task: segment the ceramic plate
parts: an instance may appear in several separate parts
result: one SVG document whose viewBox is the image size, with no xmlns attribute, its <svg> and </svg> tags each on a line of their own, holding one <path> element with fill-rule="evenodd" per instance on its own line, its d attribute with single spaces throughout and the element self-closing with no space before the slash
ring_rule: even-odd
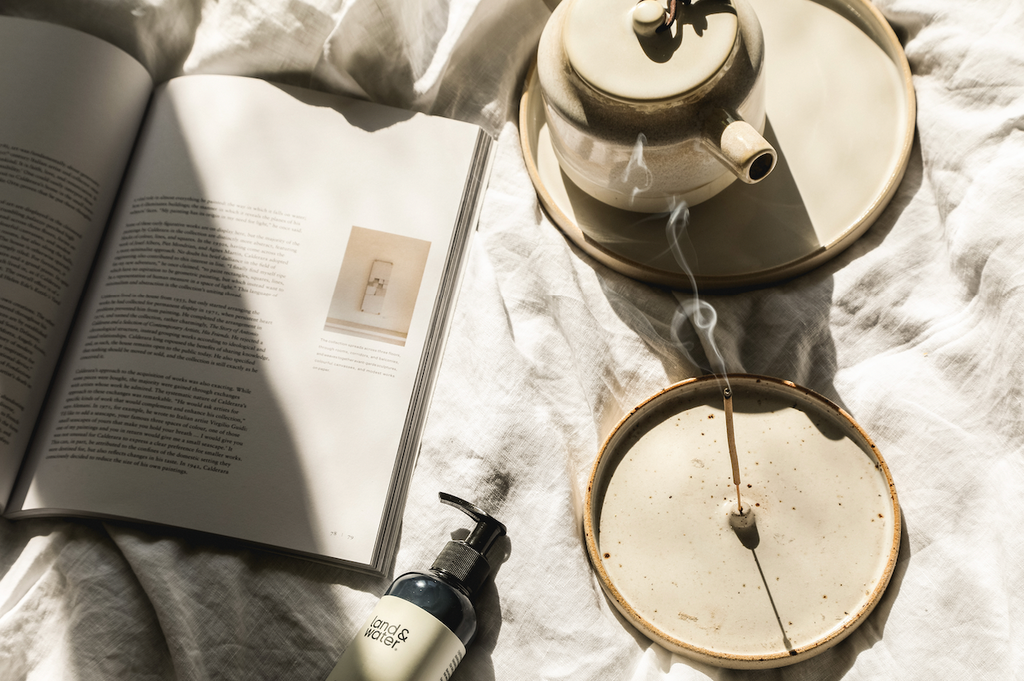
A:
<svg viewBox="0 0 1024 681">
<path fill-rule="evenodd" d="M 752 0 L 765 35 L 768 120 L 764 136 L 779 150 L 778 166 L 768 178 L 756 185 L 733 184 L 712 199 L 691 208 L 686 230 L 671 229 L 666 215 L 650 215 L 611 208 L 581 191 L 561 172 L 552 149 L 535 68 L 528 77 L 520 105 L 520 136 L 527 166 L 543 206 L 561 230 L 586 253 L 616 271 L 641 280 L 683 289 L 726 290 L 767 284 L 798 275 L 834 257 L 866 231 L 890 201 L 906 170 L 913 141 L 916 107 L 909 66 L 898 39 L 880 13 L 867 0 Z"/>
<path fill-rule="evenodd" d="M 685 381 L 651 397 L 615 427 L 598 456 L 586 494 L 584 530 L 588 553 L 605 591 L 621 614 L 645 635 L 667 649 L 706 663 L 733 668 L 766 668 L 792 664 L 823 652 L 849 635 L 872 612 L 889 583 L 898 556 L 901 533 L 900 511 L 893 482 L 884 461 L 864 431 L 841 409 L 816 393 L 785 381 L 751 375 L 729 375 L 741 497 L 753 523 L 738 531 L 729 523 L 739 502 L 731 468 L 721 377 L 709 376 Z"/>
</svg>

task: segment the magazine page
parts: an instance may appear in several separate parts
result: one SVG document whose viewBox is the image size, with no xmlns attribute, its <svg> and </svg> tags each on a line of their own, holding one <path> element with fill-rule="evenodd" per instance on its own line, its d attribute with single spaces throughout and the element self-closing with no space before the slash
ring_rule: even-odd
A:
<svg viewBox="0 0 1024 681">
<path fill-rule="evenodd" d="M 158 89 L 72 344 L 16 500 L 20 511 L 94 513 L 187 527 L 358 564 L 369 564 L 385 508 L 410 399 L 478 134 L 476 126 L 231 76 L 186 76 Z"/>
<path fill-rule="evenodd" d="M 152 86 L 148 72 L 130 56 L 106 42 L 72 29 L 18 18 L 0 17 L 0 324 L 0 509 L 7 500 L 87 277 L 142 118 Z"/>
</svg>

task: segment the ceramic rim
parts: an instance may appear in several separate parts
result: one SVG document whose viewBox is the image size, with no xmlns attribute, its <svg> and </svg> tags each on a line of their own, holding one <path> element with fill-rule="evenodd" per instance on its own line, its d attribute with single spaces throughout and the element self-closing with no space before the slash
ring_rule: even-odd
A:
<svg viewBox="0 0 1024 681">
<path fill-rule="evenodd" d="M 888 467 L 872 440 L 853 418 L 840 407 L 817 393 L 788 381 L 764 376 L 744 374 L 729 374 L 725 376 L 708 375 L 679 382 L 651 396 L 639 404 L 613 428 L 603 444 L 593 465 L 585 496 L 584 519 L 584 538 L 589 559 L 606 594 L 620 613 L 645 636 L 669 650 L 701 662 L 721 667 L 744 669 L 781 667 L 805 660 L 827 650 L 847 637 L 868 617 L 880 600 L 893 574 L 898 556 L 901 537 L 901 513 L 894 483 Z M 798 398 L 844 426 L 846 431 L 854 434 L 865 453 L 870 452 L 877 463 L 877 468 L 887 484 L 893 520 L 893 533 L 885 568 L 863 606 L 846 617 L 841 624 L 810 644 L 799 646 L 787 652 L 753 655 L 726 653 L 709 650 L 675 637 L 643 617 L 623 595 L 605 568 L 598 530 L 600 509 L 595 506 L 602 498 L 618 455 L 616 446 L 642 418 L 653 409 L 682 395 L 699 393 L 722 385 L 726 378 L 731 386 Z"/>
<path fill-rule="evenodd" d="M 775 265 L 751 267 L 748 271 L 725 274 L 694 274 L 652 266 L 631 258 L 589 236 L 563 208 L 545 183 L 537 159 L 536 138 L 543 121 L 544 112 L 536 76 L 536 63 L 532 64 L 526 76 L 520 100 L 519 121 L 520 142 L 528 172 L 543 207 L 556 225 L 573 243 L 591 257 L 618 273 L 646 282 L 685 290 L 726 291 L 762 286 L 791 278 L 811 270 L 838 255 L 855 241 L 876 221 L 895 195 L 908 166 L 916 127 L 916 101 L 909 63 L 897 36 L 880 11 L 867 0 L 807 0 L 831 8 L 869 35 L 895 66 L 902 90 L 904 115 L 899 124 L 901 133 L 895 160 L 882 186 L 871 201 L 864 204 L 858 216 L 838 235 L 795 258 Z"/>
</svg>

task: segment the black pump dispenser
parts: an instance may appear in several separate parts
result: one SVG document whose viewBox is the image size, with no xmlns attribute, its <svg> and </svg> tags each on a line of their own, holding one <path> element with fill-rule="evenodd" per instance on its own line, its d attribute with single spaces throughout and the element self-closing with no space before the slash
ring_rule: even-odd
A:
<svg viewBox="0 0 1024 681">
<path fill-rule="evenodd" d="M 471 600 L 475 598 L 476 592 L 493 570 L 486 557 L 486 553 L 493 545 L 495 541 L 506 534 L 506 526 L 469 502 L 441 491 L 439 495 L 441 502 L 459 508 L 477 523 L 466 539 L 449 541 L 432 564 L 431 569 L 442 573 L 464 588 Z"/>
<path fill-rule="evenodd" d="M 473 504 L 449 494 L 439 493 L 440 501 L 464 511 L 476 523 L 466 539 L 448 541 L 429 570 L 407 572 L 392 582 L 364 625 L 357 633 L 326 681 L 436 681 L 449 678 L 463 657 L 477 629 L 477 616 L 474 602 L 478 591 L 494 569 L 485 556 L 498 539 L 506 534 L 506 527 Z"/>
</svg>

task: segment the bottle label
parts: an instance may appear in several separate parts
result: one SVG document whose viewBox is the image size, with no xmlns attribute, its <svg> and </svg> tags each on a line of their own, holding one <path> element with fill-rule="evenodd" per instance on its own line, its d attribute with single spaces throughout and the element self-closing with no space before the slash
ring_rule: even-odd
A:
<svg viewBox="0 0 1024 681">
<path fill-rule="evenodd" d="M 447 681 L 465 654 L 465 648 L 459 638 L 437 619 L 414 604 L 396 597 L 386 595 L 380 601 L 364 625 L 359 630 L 326 681 Z"/>
</svg>

